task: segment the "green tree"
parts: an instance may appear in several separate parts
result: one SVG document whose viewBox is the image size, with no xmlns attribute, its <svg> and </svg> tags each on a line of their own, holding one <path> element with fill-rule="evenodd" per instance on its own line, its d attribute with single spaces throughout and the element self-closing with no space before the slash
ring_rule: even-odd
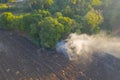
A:
<svg viewBox="0 0 120 80">
<path fill-rule="evenodd" d="M 45 18 L 46 17 L 50 16 L 52 14 L 48 11 L 44 10 L 37 10 L 39 11 L 34 11 L 34 13 L 29 14 L 31 13 L 24 15 L 22 22 L 23 20 L 23 26 L 21 26 L 21 30 L 23 30 L 28 32 L 32 29 L 29 27 L 33 24 L 39 25 L 38 24 L 38 22 Z M 37 26 L 36 25 L 36 27 L 37 27 Z"/>
<path fill-rule="evenodd" d="M 91 4 L 94 6 L 100 6 L 102 4 L 102 0 L 91 0 Z"/>
<path fill-rule="evenodd" d="M 34 9 L 38 9 L 36 10 L 41 9 L 47 9 L 52 5 L 54 4 L 54 0 L 31 0 L 30 3 L 30 4 L 33 10 Z"/>
<path fill-rule="evenodd" d="M 4 12 L 0 17 L 0 26 L 5 29 L 11 29 L 12 28 L 12 24 L 14 19 L 14 15 L 10 12 Z"/>
<path fill-rule="evenodd" d="M 71 6 L 68 5 L 64 8 L 66 9 L 62 9 L 64 10 L 62 11 L 65 16 L 72 17 L 74 15 L 74 11 L 72 10 Z"/>
<path fill-rule="evenodd" d="M 33 13 L 39 15 L 39 18 L 42 19 L 46 17 L 51 16 L 51 13 L 47 10 L 38 10 Z"/>
<path fill-rule="evenodd" d="M 60 23 L 57 21 L 57 19 L 50 17 L 46 17 L 46 18 L 42 20 L 39 24 L 41 27 L 39 34 L 40 38 L 40 45 L 44 47 L 50 48 L 51 47 L 55 47 L 56 42 L 59 40 L 60 40 L 61 37 L 63 32 L 64 32 L 64 26 Z"/>
<path fill-rule="evenodd" d="M 60 23 L 64 25 L 64 31 L 63 36 L 64 34 L 63 38 L 66 38 L 64 37 L 68 36 L 68 34 L 70 34 L 74 27 L 73 24 L 74 24 L 74 20 L 68 17 L 65 17 L 62 16 L 58 17 L 59 24 Z"/>
<path fill-rule="evenodd" d="M 95 10 L 93 9 L 89 11 L 84 17 L 84 18 L 86 22 L 90 28 L 90 30 L 92 30 L 93 31 L 98 29 L 98 25 L 102 23 L 103 22 L 103 18 L 102 14 L 99 10 Z"/>
<path fill-rule="evenodd" d="M 100 11 L 99 10 L 95 10 L 93 9 L 89 11 L 85 16 L 86 17 L 84 17 L 87 22 L 87 23 L 93 27 L 95 27 L 103 22 L 103 17 Z"/>
</svg>

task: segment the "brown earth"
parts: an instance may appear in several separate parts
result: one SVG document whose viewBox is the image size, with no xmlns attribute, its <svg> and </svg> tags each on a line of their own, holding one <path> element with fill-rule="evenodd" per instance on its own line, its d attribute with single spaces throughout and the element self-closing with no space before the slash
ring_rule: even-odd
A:
<svg viewBox="0 0 120 80">
<path fill-rule="evenodd" d="M 81 58 L 77 62 L 71 61 L 70 61 L 60 54 L 56 53 L 55 51 L 45 50 L 33 44 L 29 40 L 17 33 L 8 31 L 0 30 L 0 80 L 120 80 L 120 61 L 119 59 L 107 54 L 103 56 L 99 55 L 93 55 L 93 57 L 92 61 L 89 60 L 85 62 L 81 60 L 83 59 Z"/>
</svg>

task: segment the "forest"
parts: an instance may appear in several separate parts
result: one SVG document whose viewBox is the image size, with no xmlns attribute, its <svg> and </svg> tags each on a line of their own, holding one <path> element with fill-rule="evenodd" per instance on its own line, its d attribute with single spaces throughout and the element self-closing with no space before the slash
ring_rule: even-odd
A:
<svg viewBox="0 0 120 80">
<path fill-rule="evenodd" d="M 101 30 L 105 30 L 108 34 L 112 33 L 113 28 L 117 26 L 118 25 L 117 20 L 118 22 L 119 16 L 118 18 L 120 12 L 119 11 L 120 7 L 119 6 L 115 7 L 114 6 L 119 4 L 120 2 L 117 0 L 0 0 L 0 27 L 1 29 L 17 31 L 24 32 L 32 39 L 32 42 L 40 46 L 40 47 L 49 48 L 55 48 L 56 43 L 59 41 L 61 41 L 67 38 L 70 33 L 74 33 L 81 34 L 85 33 L 90 35 L 99 33 Z"/>
</svg>

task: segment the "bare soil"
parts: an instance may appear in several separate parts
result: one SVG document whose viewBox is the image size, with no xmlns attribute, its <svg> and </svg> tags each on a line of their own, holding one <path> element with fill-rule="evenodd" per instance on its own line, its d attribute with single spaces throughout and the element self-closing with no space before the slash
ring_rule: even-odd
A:
<svg viewBox="0 0 120 80">
<path fill-rule="evenodd" d="M 120 59 L 116 58 L 113 56 L 106 54 L 105 56 L 97 55 L 93 55 L 93 57 L 92 61 L 89 61 L 85 62 L 81 59 L 76 62 L 72 61 L 70 61 L 60 54 L 56 53 L 58 52 L 43 49 L 31 43 L 31 41 L 17 33 L 9 31 L 0 30 L 0 80 L 120 80 Z"/>
</svg>

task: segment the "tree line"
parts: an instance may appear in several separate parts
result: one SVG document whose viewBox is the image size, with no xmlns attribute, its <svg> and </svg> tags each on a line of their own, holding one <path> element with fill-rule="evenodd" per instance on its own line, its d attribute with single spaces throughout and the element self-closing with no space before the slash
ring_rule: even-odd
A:
<svg viewBox="0 0 120 80">
<path fill-rule="evenodd" d="M 93 34 L 98 33 L 101 29 L 101 24 L 103 27 L 104 19 L 104 15 L 102 11 L 103 4 L 103 0 L 28 0 L 23 3 L 25 4 L 20 4 L 26 7 L 26 5 L 28 10 L 29 8 L 29 12 L 27 13 L 19 13 L 15 14 L 9 11 L 10 12 L 3 12 L 0 16 L 0 27 L 6 29 L 18 30 L 27 32 L 32 38 L 36 43 L 43 47 L 48 48 L 54 48 L 56 43 L 61 40 L 62 40 L 66 39 L 69 34 L 72 33 L 76 33 L 80 34 L 82 33 Z"/>
</svg>

